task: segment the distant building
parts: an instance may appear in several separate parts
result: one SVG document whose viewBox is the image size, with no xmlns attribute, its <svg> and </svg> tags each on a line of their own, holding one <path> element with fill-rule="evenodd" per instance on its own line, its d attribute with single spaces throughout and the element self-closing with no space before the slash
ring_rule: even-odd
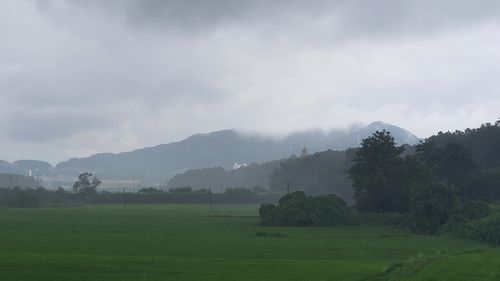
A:
<svg viewBox="0 0 500 281">
<path fill-rule="evenodd" d="M 308 152 L 305 143 L 301 153 L 301 158 L 308 156 Z"/>
<path fill-rule="evenodd" d="M 5 173 L 0 173 L 0 187 L 5 188 L 13 188 L 17 187 L 26 188 L 34 188 L 38 187 L 37 181 L 32 177 L 29 177 L 21 175 Z"/>
<path fill-rule="evenodd" d="M 240 164 L 236 162 L 235 162 L 233 166 L 233 170 L 235 170 L 243 167 L 247 167 L 248 165 L 245 163 Z"/>
</svg>

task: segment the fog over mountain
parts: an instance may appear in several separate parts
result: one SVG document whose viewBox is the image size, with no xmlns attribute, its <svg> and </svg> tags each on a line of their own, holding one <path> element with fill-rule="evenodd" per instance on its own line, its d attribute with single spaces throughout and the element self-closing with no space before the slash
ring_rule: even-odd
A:
<svg viewBox="0 0 500 281">
<path fill-rule="evenodd" d="M 253 163 L 260 163 L 287 158 L 293 155 L 299 155 L 305 146 L 310 153 L 331 149 L 340 150 L 358 146 L 361 140 L 375 131 L 385 129 L 391 132 L 399 144 L 415 144 L 420 140 L 416 136 L 404 129 L 393 125 L 381 122 L 374 122 L 366 126 L 355 125 L 345 130 L 340 129 L 327 131 L 315 130 L 296 132 L 281 138 L 248 133 L 242 133 L 236 130 L 225 130 L 204 134 L 197 134 L 180 141 L 116 154 L 112 153 L 102 153 L 83 158 L 74 158 L 58 163 L 55 167 L 51 167 L 49 163 L 38 161 L 19 161 L 12 163 L 4 162 L 0 167 L 0 172 L 16 172 L 22 174 L 28 174 L 29 170 L 42 176 L 48 185 L 56 185 L 71 182 L 80 172 L 87 171 L 93 172 L 103 179 L 111 181 L 135 179 L 143 184 L 155 184 L 162 183 L 174 175 L 190 169 L 210 167 L 221 167 L 225 169 L 231 169 L 235 166 Z"/>
</svg>

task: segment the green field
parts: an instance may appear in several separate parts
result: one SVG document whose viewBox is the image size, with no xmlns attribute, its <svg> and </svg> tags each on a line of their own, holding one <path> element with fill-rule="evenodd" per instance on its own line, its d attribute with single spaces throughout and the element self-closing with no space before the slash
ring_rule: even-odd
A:
<svg viewBox="0 0 500 281">
<path fill-rule="evenodd" d="M 302 280 L 500 280 L 500 250 L 477 242 L 441 236 L 420 236 L 392 228 L 369 226 L 296 228 L 292 227 L 259 227 L 256 205 L 216 205 L 211 211 L 208 205 L 129 205 L 125 208 L 116 205 L 68 208 L 12 209 L 0 209 L 0 280 L 10 281 L 23 280 L 49 281 L 62 280 Z M 384 268 L 397 261 L 407 261 L 405 265 L 384 276 Z M 268 234 L 279 233 L 287 236 L 255 236 L 260 230 Z"/>
</svg>

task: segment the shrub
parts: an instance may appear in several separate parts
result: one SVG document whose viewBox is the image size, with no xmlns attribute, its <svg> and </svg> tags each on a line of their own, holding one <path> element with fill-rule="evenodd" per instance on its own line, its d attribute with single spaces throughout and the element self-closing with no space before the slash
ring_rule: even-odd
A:
<svg viewBox="0 0 500 281">
<path fill-rule="evenodd" d="M 271 219 L 271 216 L 273 209 L 274 211 L 275 205 L 271 204 L 262 204 L 259 209 L 259 211 L 260 217 L 267 220 L 267 219 Z"/>
<path fill-rule="evenodd" d="M 475 220 L 484 218 L 490 215 L 491 213 L 491 208 L 486 203 L 475 201 L 468 201 L 459 209 L 459 213 L 463 216 L 468 219 Z"/>
<path fill-rule="evenodd" d="M 500 218 L 495 218 L 497 219 L 482 221 L 478 222 L 473 225 L 469 235 L 468 236 L 473 239 L 489 243 L 496 245 L 500 245 Z"/>
<path fill-rule="evenodd" d="M 333 195 L 314 197 L 306 196 L 302 191 L 298 191 L 286 195 L 281 198 L 277 206 L 265 204 L 260 207 L 259 211 L 261 218 L 261 223 L 265 225 L 292 226 L 313 226 L 336 225 L 343 225 L 352 224 L 353 220 L 353 216 L 351 211 L 342 199 Z"/>
<path fill-rule="evenodd" d="M 19 191 L 15 196 L 13 201 L 9 204 L 13 207 L 22 208 L 34 208 L 39 206 L 39 200 L 37 196 L 30 190 L 25 190 L 27 191 Z"/>
<path fill-rule="evenodd" d="M 287 234 L 276 232 L 278 233 L 267 233 L 262 231 L 258 231 L 255 235 L 257 237 L 268 237 L 281 238 L 285 238 L 289 236 Z"/>
<path fill-rule="evenodd" d="M 449 221 L 442 226 L 441 227 L 438 232 L 441 233 L 448 233 L 458 237 L 465 238 L 470 236 L 471 228 L 472 230 L 472 224 L 467 218 L 460 214 L 454 214 L 450 217 Z"/>
<path fill-rule="evenodd" d="M 143 193 L 148 194 L 159 193 L 163 191 L 160 189 L 159 189 L 152 187 L 145 187 L 147 188 L 143 188 L 139 190 L 139 193 Z"/>
<path fill-rule="evenodd" d="M 435 182 L 427 185 L 416 186 L 412 191 L 412 212 L 409 218 L 408 225 L 413 231 L 422 233 L 433 234 L 444 224 L 448 221 L 449 217 L 454 212 L 456 203 L 456 195 L 453 187 L 444 184 L 439 182 Z"/>
<path fill-rule="evenodd" d="M 192 187 L 190 186 L 185 186 L 187 187 L 182 187 L 170 188 L 168 191 L 171 193 L 191 193 L 192 191 Z"/>
<path fill-rule="evenodd" d="M 267 235 L 267 233 L 262 231 L 258 231 L 255 235 L 255 236 L 260 237 L 268 236 Z"/>
</svg>

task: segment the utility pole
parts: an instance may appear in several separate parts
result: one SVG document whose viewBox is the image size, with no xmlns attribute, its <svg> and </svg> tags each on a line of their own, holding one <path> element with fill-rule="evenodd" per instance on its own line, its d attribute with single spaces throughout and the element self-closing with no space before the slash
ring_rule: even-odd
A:
<svg viewBox="0 0 500 281">
<path fill-rule="evenodd" d="M 135 191 L 136 185 L 136 175 L 137 174 L 133 173 L 133 191 Z"/>
<path fill-rule="evenodd" d="M 37 188 L 41 187 L 40 186 L 40 180 L 39 173 L 39 169 L 36 169 L 37 175 Z"/>
<path fill-rule="evenodd" d="M 125 193 L 125 187 L 123 187 L 122 195 L 123 199 L 123 208 L 126 208 L 126 204 Z"/>
<path fill-rule="evenodd" d="M 209 192 L 209 196 L 210 206 L 210 210 L 212 210 L 212 204 L 213 206 L 212 197 L 212 192 L 210 187 Z"/>
<path fill-rule="evenodd" d="M 290 194 L 290 183 L 291 182 L 287 181 L 287 194 Z"/>
</svg>

